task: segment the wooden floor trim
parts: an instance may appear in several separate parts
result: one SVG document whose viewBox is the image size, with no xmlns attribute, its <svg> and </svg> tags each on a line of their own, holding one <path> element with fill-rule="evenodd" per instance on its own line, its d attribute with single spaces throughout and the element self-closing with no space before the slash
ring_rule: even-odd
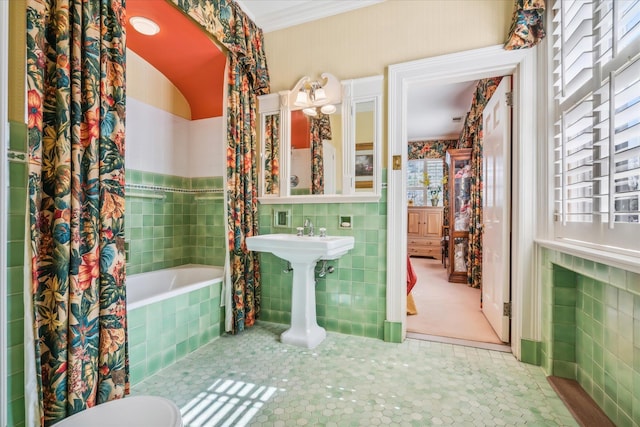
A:
<svg viewBox="0 0 640 427">
<path fill-rule="evenodd" d="M 547 380 L 565 404 L 578 423 L 582 426 L 615 427 L 615 425 L 595 402 L 580 385 L 577 381 L 569 379 L 553 376 L 548 376 Z"/>
</svg>

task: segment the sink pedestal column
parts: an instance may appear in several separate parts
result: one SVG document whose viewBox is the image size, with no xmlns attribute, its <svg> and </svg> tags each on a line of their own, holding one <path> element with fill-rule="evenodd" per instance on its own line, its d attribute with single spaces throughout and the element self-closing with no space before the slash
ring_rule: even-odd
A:
<svg viewBox="0 0 640 427">
<path fill-rule="evenodd" d="M 293 269 L 292 298 L 291 307 L 291 326 L 288 330 L 281 334 L 281 342 L 283 343 L 310 348 L 314 348 L 324 340 L 326 336 L 326 330 L 317 324 L 316 315 L 315 279 L 314 272 L 316 261 L 311 262 L 290 262 Z"/>
</svg>

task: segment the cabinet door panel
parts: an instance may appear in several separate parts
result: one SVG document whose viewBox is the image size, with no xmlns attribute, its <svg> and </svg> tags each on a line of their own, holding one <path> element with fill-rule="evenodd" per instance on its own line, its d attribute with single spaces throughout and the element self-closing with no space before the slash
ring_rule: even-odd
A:
<svg viewBox="0 0 640 427">
<path fill-rule="evenodd" d="M 418 210 L 408 210 L 408 217 L 407 232 L 408 236 L 416 236 L 416 237 L 420 236 L 420 229 L 422 212 Z"/>
<path fill-rule="evenodd" d="M 426 212 L 426 224 L 425 235 L 429 237 L 440 237 L 442 228 L 442 211 L 437 211 L 435 212 Z"/>
</svg>

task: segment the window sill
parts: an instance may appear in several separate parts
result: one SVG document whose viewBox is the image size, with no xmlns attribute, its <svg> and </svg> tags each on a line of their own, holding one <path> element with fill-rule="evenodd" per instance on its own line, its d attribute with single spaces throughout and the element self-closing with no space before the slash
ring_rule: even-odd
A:
<svg viewBox="0 0 640 427">
<path fill-rule="evenodd" d="M 640 274 L 640 257 L 613 252 L 606 251 L 598 249 L 561 241 L 541 239 L 534 239 L 535 243 L 544 248 L 555 250 L 560 252 L 579 257 L 595 262 L 618 268 L 635 273 Z"/>
</svg>

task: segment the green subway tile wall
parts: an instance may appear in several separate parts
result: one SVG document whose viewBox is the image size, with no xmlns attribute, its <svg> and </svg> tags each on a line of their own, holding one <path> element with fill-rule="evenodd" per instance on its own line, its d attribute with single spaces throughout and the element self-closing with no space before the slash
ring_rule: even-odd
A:
<svg viewBox="0 0 640 427">
<path fill-rule="evenodd" d="M 316 228 L 325 227 L 328 235 L 349 235 L 355 238 L 355 248 L 339 259 L 329 263 L 335 267 L 336 271 L 316 280 L 316 307 L 318 324 L 328 330 L 353 335 L 384 339 L 384 323 L 386 316 L 386 285 L 387 207 L 385 190 L 380 202 L 372 203 L 285 204 L 259 205 L 259 234 L 278 233 L 295 233 L 298 226 L 302 226 L 306 218 L 310 219 Z M 282 272 L 287 266 L 285 261 L 269 253 L 261 253 L 262 298 L 260 320 L 281 323 L 290 323 L 292 273 Z M 273 228 L 273 212 L 287 210 L 291 212 L 291 228 Z M 353 229 L 339 229 L 339 216 L 353 215 Z"/>
<path fill-rule="evenodd" d="M 640 422 L 640 275 L 570 255 L 542 249 L 542 276 L 543 280 L 542 299 L 542 324 L 541 363 L 548 374 L 576 379 L 616 425 L 625 426 L 638 426 Z"/>
<path fill-rule="evenodd" d="M 131 384 L 134 385 L 187 355 L 220 335 L 220 321 L 221 317 L 220 304 L 221 282 L 203 288 L 131 310 L 128 314 L 128 328 Z"/>
<path fill-rule="evenodd" d="M 26 125 L 22 123 L 9 122 L 9 175 L 8 226 L 8 245 L 7 249 L 8 261 L 7 277 L 8 289 L 7 313 L 8 317 L 7 333 L 8 379 L 8 426 L 24 427 L 25 418 L 24 383 L 24 306 L 23 302 L 24 276 L 24 251 L 26 226 L 25 222 L 27 191 L 26 134 Z"/>
<path fill-rule="evenodd" d="M 135 187 L 127 189 L 125 230 L 128 246 L 127 275 L 167 268 L 190 263 L 223 266 L 225 253 L 225 219 L 222 193 L 211 193 L 203 190 L 222 190 L 222 177 L 188 178 L 134 170 L 127 170 L 127 185 Z"/>
</svg>

